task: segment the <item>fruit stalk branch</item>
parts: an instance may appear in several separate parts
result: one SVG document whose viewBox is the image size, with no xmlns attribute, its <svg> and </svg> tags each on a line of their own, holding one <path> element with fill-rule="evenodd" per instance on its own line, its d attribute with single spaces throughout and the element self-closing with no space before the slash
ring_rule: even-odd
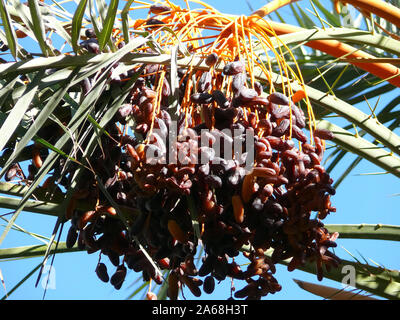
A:
<svg viewBox="0 0 400 320">
<path fill-rule="evenodd" d="M 299 1 L 300 0 L 274 0 L 265 5 L 259 9 L 253 12 L 252 15 L 257 15 L 261 17 L 264 17 L 280 8 L 292 3 Z"/>
<path fill-rule="evenodd" d="M 326 53 L 334 57 L 339 58 L 344 56 L 348 59 L 374 59 L 375 57 L 365 52 L 358 50 L 351 46 L 336 40 L 313 40 L 304 44 L 312 48 Z M 389 63 L 377 63 L 373 62 L 369 63 L 362 63 L 352 62 L 352 64 L 382 79 L 386 80 L 394 86 L 400 87 L 400 69 Z M 270 13 L 267 8 L 263 7 L 255 12 L 250 18 L 255 23 L 265 30 L 267 32 L 272 28 L 275 33 L 279 36 L 280 35 L 303 31 L 306 29 L 291 25 L 269 21 L 268 22 L 262 19 L 266 14 Z M 350 4 L 369 2 L 368 8 L 372 10 L 376 2 L 377 12 L 372 11 L 377 14 L 383 12 L 387 13 L 390 7 L 388 5 L 387 10 L 377 10 L 383 8 L 381 1 L 369 1 L 355 0 Z M 392 18 L 388 21 L 394 21 L 400 24 L 400 9 L 394 8 L 397 10 L 392 10 Z M 282 2 L 277 0 L 270 3 L 269 9 L 281 7 Z M 288 4 L 291 1 L 282 1 Z"/>
</svg>

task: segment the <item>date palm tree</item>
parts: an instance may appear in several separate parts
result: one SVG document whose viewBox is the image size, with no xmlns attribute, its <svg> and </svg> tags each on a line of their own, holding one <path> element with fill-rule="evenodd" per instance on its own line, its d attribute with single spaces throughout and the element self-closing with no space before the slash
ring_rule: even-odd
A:
<svg viewBox="0 0 400 320">
<path fill-rule="evenodd" d="M 38 284 L 44 267 L 54 255 L 82 251 L 107 256 L 117 269 L 110 278 L 104 263 L 99 262 L 96 271 L 100 279 L 120 289 L 128 268 L 138 272 L 138 280 L 143 282 L 131 297 L 142 291 L 151 299 L 177 298 L 184 287 L 197 297 L 204 291 L 212 291 L 214 279 L 236 278 L 247 286 L 230 294 L 238 298 L 257 298 L 281 290 L 274 277 L 274 265 L 279 264 L 342 283 L 344 266 L 354 269 L 353 290 L 340 290 L 314 283 L 297 280 L 301 288 L 328 299 L 374 299 L 370 296 L 397 300 L 400 296 L 399 271 L 353 259 L 347 260 L 328 252 L 337 238 L 394 241 L 400 241 L 400 226 L 392 224 L 321 224 L 327 214 L 335 215 L 328 196 L 324 196 L 324 207 L 316 211 L 314 220 L 307 214 L 307 222 L 320 224 L 300 231 L 289 229 L 293 218 L 289 210 L 276 232 L 279 236 L 257 247 L 257 227 L 247 216 L 255 196 L 254 185 L 272 186 L 276 202 L 279 184 L 285 185 L 288 193 L 292 190 L 290 169 L 282 176 L 276 176 L 261 166 L 241 176 L 239 191 L 225 195 L 215 192 L 221 179 L 209 173 L 210 197 L 204 200 L 196 198 L 197 179 L 178 181 L 170 177 L 166 180 L 179 195 L 162 190 L 152 178 L 160 173 L 152 170 L 141 176 L 147 168 L 143 163 L 154 137 L 153 130 L 163 130 L 160 119 L 177 120 L 183 128 L 224 128 L 220 121 L 230 118 L 224 110 L 234 110 L 231 118 L 255 119 L 253 125 L 261 139 L 274 112 L 271 105 L 287 105 L 287 118 L 274 121 L 270 134 L 278 138 L 277 146 L 294 137 L 302 143 L 298 151 L 323 149 L 316 168 L 326 176 L 338 169 L 342 173 L 328 189 L 332 196 L 335 190 L 364 159 L 396 178 L 400 177 L 400 138 L 397 134 L 400 78 L 399 60 L 400 48 L 400 0 L 377 1 L 353 0 L 334 1 L 310 0 L 312 10 L 307 11 L 301 6 L 307 0 L 274 0 L 247 16 L 225 15 L 202 1 L 186 1 L 181 7 L 169 1 L 120 1 L 83 0 L 75 2 L 1 0 L 0 115 L 0 178 L 0 208 L 12 210 L 11 216 L 1 216 L 5 223 L 0 239 L 0 246 L 10 232 L 21 231 L 36 238 L 41 237 L 19 227 L 16 223 L 21 211 L 52 216 L 55 224 L 52 235 L 44 244 L 0 249 L 0 260 L 29 257 L 43 257 L 42 262 L 7 293 L 6 298 L 31 276 L 36 275 Z M 207 258 L 214 255 L 207 232 L 208 220 L 202 220 L 203 209 L 216 205 L 218 199 L 229 199 L 221 208 L 232 221 L 232 226 L 242 225 L 243 243 L 213 261 L 212 273 L 204 271 Z M 176 266 L 173 261 L 181 261 L 172 252 L 161 254 L 162 239 L 168 239 L 191 257 Z M 160 230 L 152 228 L 161 204 L 171 209 Z M 272 162 L 287 167 L 297 156 L 281 150 Z M 195 167 L 182 167 L 173 172 L 175 176 L 201 176 Z M 215 267 L 228 255 L 232 270 L 218 272 Z M 349 23 L 349 7 L 361 14 L 359 26 Z M 234 258 L 242 255 L 251 261 L 241 266 L 248 271 L 241 271 Z M 280 13 L 289 9 L 296 23 L 288 24 Z M 296 242 L 311 237 L 307 249 L 297 250 Z M 252 283 L 267 286 L 263 295 L 254 293 Z M 372 106 L 368 101 L 389 97 L 387 101 Z M 123 190 L 124 181 L 134 181 L 128 193 Z M 187 213 L 183 218 L 170 218 L 174 211 Z M 61 239 L 63 227 L 69 227 L 67 239 Z M 304 128 L 310 139 L 300 132 L 297 127 Z M 286 132 L 277 133 L 287 122 Z M 207 277 L 203 281 L 195 277 L 199 274 Z M 269 183 L 254 183 L 265 178 Z M 240 81 L 237 94 L 233 88 Z M 237 74 L 248 76 L 243 81 Z"/>
</svg>

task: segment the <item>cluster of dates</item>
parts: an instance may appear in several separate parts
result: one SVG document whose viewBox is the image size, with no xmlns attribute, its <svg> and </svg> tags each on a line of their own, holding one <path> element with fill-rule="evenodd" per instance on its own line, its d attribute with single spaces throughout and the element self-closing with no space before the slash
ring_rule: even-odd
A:
<svg viewBox="0 0 400 320">
<path fill-rule="evenodd" d="M 335 193 L 330 176 L 321 165 L 324 151 L 324 140 L 333 138 L 329 131 L 313 130 L 313 144 L 309 144 L 307 135 L 303 132 L 306 122 L 304 112 L 281 93 L 265 94 L 261 85 L 257 83 L 251 88 L 243 62 L 238 60 L 227 63 L 221 73 L 212 69 L 219 57 L 212 53 L 205 60 L 210 69 L 199 72 L 196 85 L 192 86 L 189 107 L 181 111 L 175 122 L 169 111 L 170 88 L 167 79 L 163 83 L 160 94 L 156 90 L 158 85 L 156 75 L 162 68 L 157 65 L 148 65 L 133 86 L 129 96 L 107 128 L 110 137 L 103 136 L 103 148 L 109 152 L 96 151 L 91 160 L 94 169 L 102 179 L 108 193 L 121 208 L 128 208 L 136 212 L 124 224 L 105 196 L 100 196 L 100 203 L 91 211 L 70 210 L 71 225 L 67 241 L 69 247 L 76 243 L 90 253 L 99 251 L 117 267 L 110 279 L 105 263 L 99 261 L 96 271 L 101 280 L 111 283 L 117 290 L 122 286 L 128 268 L 141 273 L 144 281 L 152 280 L 159 284 L 168 280 L 168 297 L 177 300 L 181 288 L 185 286 L 196 296 L 214 291 L 215 282 L 230 278 L 247 281 L 247 285 L 233 293 L 235 298 L 257 299 L 282 289 L 274 277 L 276 263 L 291 258 L 288 269 L 293 270 L 306 263 L 315 262 L 321 280 L 324 268 L 336 267 L 340 260 L 327 249 L 335 246 L 336 234 L 330 235 L 321 220 L 336 209 L 331 206 L 330 197 Z M 88 172 L 73 200 L 86 199 L 99 195 L 94 178 Z M 179 70 L 180 95 L 178 111 L 188 84 L 188 70 Z M 116 124 L 124 124 L 133 123 L 133 135 L 127 135 L 118 130 Z M 198 269 L 195 262 L 197 249 L 200 243 L 204 246 L 204 255 Z M 229 95 L 218 89 L 225 76 L 230 80 Z M 249 264 L 243 269 L 236 260 L 243 249 Z M 167 270 L 169 278 L 165 279 L 159 270 Z M 270 257 L 264 254 L 269 249 L 273 249 Z M 319 214 L 313 218 L 313 212 Z"/>
<path fill-rule="evenodd" d="M 231 298 L 257 299 L 282 289 L 274 276 L 276 263 L 290 258 L 288 269 L 293 270 L 307 263 L 315 262 L 319 279 L 323 278 L 323 270 L 338 266 L 340 259 L 327 249 L 335 246 L 336 234 L 330 234 L 321 221 L 336 208 L 331 206 L 330 196 L 335 194 L 330 176 L 321 165 L 324 152 L 324 139 L 332 139 L 332 133 L 322 130 L 312 131 L 313 143 L 305 133 L 306 121 L 304 112 L 282 93 L 274 92 L 268 95 L 260 83 L 252 83 L 246 73 L 245 63 L 238 59 L 228 62 L 220 72 L 215 67 L 220 58 L 214 52 L 204 59 L 209 70 L 197 71 L 194 77 L 187 69 L 178 69 L 179 101 L 173 101 L 169 80 L 170 70 L 159 65 L 146 65 L 113 120 L 105 128 L 108 134 L 102 136 L 101 142 L 89 159 L 92 170 L 81 170 L 77 186 L 66 211 L 66 219 L 72 221 L 67 237 L 67 247 L 76 245 L 89 253 L 100 252 L 96 273 L 102 281 L 109 282 L 117 289 L 121 288 L 128 269 L 142 273 L 144 281 L 153 281 L 160 284 L 168 280 L 168 298 L 177 299 L 182 288 L 186 287 L 198 298 L 202 292 L 212 294 L 216 282 L 229 278 L 245 281 L 246 285 L 237 291 L 232 287 Z M 58 159 L 53 172 L 52 182 L 68 188 L 74 178 L 77 166 Z M 29 167 L 29 180 L 33 180 L 45 151 L 32 145 L 33 163 Z M 91 53 L 98 53 L 98 43 L 92 30 L 86 30 L 87 39 L 80 45 Z M 39 136 L 52 143 L 58 136 L 47 127 Z M 111 278 L 102 259 L 105 255 L 116 268 Z M 118 85 L 133 74 L 127 73 L 111 79 L 112 85 Z M 81 89 L 84 94 L 90 90 L 92 79 L 88 78 L 81 83 Z M 205 247 L 201 263 L 196 266 L 196 257 L 199 244 Z M 6 177 L 9 181 L 22 170 L 15 164 Z M 78 202 L 94 203 L 90 211 L 79 207 Z M 250 261 L 241 267 L 238 260 L 241 253 Z M 119 127 L 130 124 L 132 131 L 130 135 Z M 107 196 L 99 190 L 99 178 L 107 192 Z M 160 75 L 163 71 L 165 76 L 160 86 Z M 265 254 L 271 248 L 272 255 Z"/>
</svg>

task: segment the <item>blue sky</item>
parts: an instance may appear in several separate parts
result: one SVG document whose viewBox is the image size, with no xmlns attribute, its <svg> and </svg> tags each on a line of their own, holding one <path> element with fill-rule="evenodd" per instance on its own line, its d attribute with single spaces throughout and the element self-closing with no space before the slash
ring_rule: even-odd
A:
<svg viewBox="0 0 400 320">
<path fill-rule="evenodd" d="M 329 224 L 340 223 L 376 223 L 400 225 L 400 216 L 398 211 L 400 198 L 393 194 L 400 193 L 400 183 L 398 179 L 389 175 L 364 175 L 383 171 L 364 160 L 339 187 L 336 195 L 332 197 L 332 203 L 337 208 L 337 212 L 330 215 L 323 223 Z M 138 275 L 129 270 L 125 283 L 118 292 L 109 284 L 101 282 L 97 277 L 94 270 L 98 261 L 98 253 L 88 254 L 84 251 L 79 253 L 61 254 L 56 255 L 54 262 L 55 278 L 55 287 L 47 290 L 46 299 L 64 300 L 81 299 L 117 300 L 126 298 L 137 288 L 138 284 L 134 282 Z M 392 242 L 368 240 L 347 240 L 338 238 L 338 246 L 335 251 L 342 258 L 351 260 L 350 252 L 359 258 L 364 257 L 372 264 L 378 263 L 388 268 L 399 269 L 400 247 L 399 242 Z M 300 279 L 312 282 L 318 282 L 315 275 L 311 275 L 300 271 L 288 272 L 284 266 L 278 266 L 275 276 L 282 286 L 282 291 L 274 295 L 270 295 L 265 299 L 321 299 L 300 289 L 292 279 Z M 8 291 L 41 262 L 41 257 L 16 261 L 0 262 L 0 269 Z M 55 218 L 24 212 L 17 219 L 16 224 L 28 230 L 45 236 L 50 237 L 55 223 Z M 38 287 L 34 286 L 38 272 L 13 293 L 10 299 L 42 299 L 44 291 L 40 283 Z M 206 1 L 222 12 L 247 15 L 251 12 L 245 0 L 234 0 L 230 2 L 219 0 Z M 0 248 L 4 248 L 36 244 L 41 243 L 30 236 L 12 230 Z M 227 280 L 216 287 L 213 295 L 207 295 L 203 292 L 201 299 L 223 300 L 229 297 L 231 281 Z M 354 158 L 348 157 L 331 175 L 334 180 L 339 177 L 346 166 Z M 290 21 L 291 12 L 289 8 L 283 8 L 279 13 Z M 254 0 L 250 1 L 254 9 L 261 7 L 267 1 Z M 385 105 L 393 96 L 383 96 L 378 107 Z M 324 280 L 323 284 L 341 288 L 339 283 Z M 64 241 L 70 224 L 66 223 L 61 239 Z M 368 114 L 368 108 L 366 104 L 361 104 L 360 109 Z M 185 296 L 190 299 L 194 297 L 185 289 Z M 115 267 L 106 262 L 111 274 Z M 300 4 L 310 7 L 309 2 L 304 0 Z M 236 283 L 236 288 L 240 289 L 244 284 Z M 4 293 L 4 289 L 0 287 L 1 297 Z M 375 101 L 369 101 L 373 106 Z M 8 212 L 3 210 L 0 214 Z"/>
</svg>

